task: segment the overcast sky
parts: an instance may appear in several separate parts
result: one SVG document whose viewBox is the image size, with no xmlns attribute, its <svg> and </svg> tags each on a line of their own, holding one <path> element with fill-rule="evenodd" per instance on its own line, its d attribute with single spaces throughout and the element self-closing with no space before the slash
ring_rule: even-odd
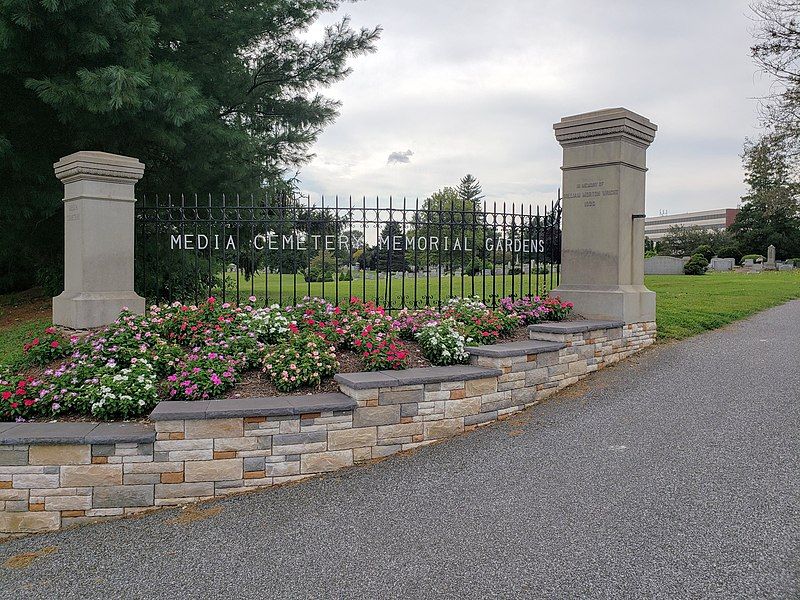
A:
<svg viewBox="0 0 800 600">
<path fill-rule="evenodd" d="M 349 14 L 355 26 L 383 25 L 384 31 L 375 54 L 355 59 L 351 76 L 323 92 L 343 102 L 338 122 L 326 129 L 315 146 L 316 158 L 301 171 L 302 189 L 313 194 L 425 197 L 443 186 L 457 184 L 461 176 L 470 172 L 480 179 L 487 199 L 527 204 L 550 201 L 560 184 L 561 151 L 553 135 L 552 124 L 567 115 L 622 105 L 651 119 L 660 128 L 648 153 L 647 210 L 649 215 L 736 206 L 744 190 L 740 156 L 744 137 L 757 134 L 757 97 L 764 94 L 769 82 L 758 74 L 749 56 L 753 25 L 746 0 L 672 0 L 658 3 L 633 0 L 367 0 L 343 6 L 340 14 Z M 336 19 L 331 16 L 316 26 L 320 27 Z"/>
</svg>

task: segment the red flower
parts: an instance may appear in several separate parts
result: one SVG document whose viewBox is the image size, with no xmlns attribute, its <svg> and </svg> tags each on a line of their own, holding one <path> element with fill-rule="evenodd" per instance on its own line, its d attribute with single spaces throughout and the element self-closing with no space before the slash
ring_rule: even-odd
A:
<svg viewBox="0 0 800 600">
<path fill-rule="evenodd" d="M 24 401 L 24 405 L 27 407 L 32 406 L 35 402 L 35 400 L 31 399 L 25 399 Z"/>
<path fill-rule="evenodd" d="M 50 345 L 51 348 L 57 348 L 59 347 L 59 343 L 56 341 L 52 341 Z"/>
<path fill-rule="evenodd" d="M 2 394 L 2 400 L 7 400 L 12 397 L 12 393 L 9 391 L 3 391 Z"/>
</svg>

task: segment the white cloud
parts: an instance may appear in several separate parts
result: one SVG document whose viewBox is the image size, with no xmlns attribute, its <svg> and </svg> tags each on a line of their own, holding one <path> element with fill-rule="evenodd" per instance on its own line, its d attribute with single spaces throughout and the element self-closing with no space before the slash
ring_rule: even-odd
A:
<svg viewBox="0 0 800 600">
<path fill-rule="evenodd" d="M 756 134 L 756 100 L 767 89 L 749 58 L 752 22 L 748 19 L 748 0 L 680 0 L 658 4 L 627 0 L 610 2 L 505 0 L 494 4 L 479 0 L 369 0 L 343 6 L 340 14 L 351 14 L 355 26 L 383 25 L 384 31 L 377 53 L 355 59 L 353 75 L 325 92 L 343 102 L 339 120 L 323 133 L 315 148 L 317 156 L 302 172 L 303 189 L 315 195 L 423 197 L 471 172 L 480 179 L 488 201 L 525 203 L 550 201 L 560 184 L 560 149 L 553 136 L 552 125 L 564 115 L 621 105 L 647 116 L 660 127 L 648 157 L 648 213 L 734 206 L 744 191 L 739 155 L 744 137 Z M 413 158 L 399 168 L 387 168 L 398 147 L 414 148 Z"/>
</svg>

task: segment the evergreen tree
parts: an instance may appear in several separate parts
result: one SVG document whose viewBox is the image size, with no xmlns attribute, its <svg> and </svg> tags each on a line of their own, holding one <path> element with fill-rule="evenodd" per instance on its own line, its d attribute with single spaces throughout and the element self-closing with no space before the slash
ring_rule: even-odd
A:
<svg viewBox="0 0 800 600">
<path fill-rule="evenodd" d="M 372 254 L 373 263 L 372 268 L 381 272 L 397 272 L 406 270 L 405 245 L 404 231 L 400 223 L 390 220 L 384 224 L 379 236 L 378 244 Z"/>
<path fill-rule="evenodd" d="M 769 244 L 775 245 L 777 258 L 782 259 L 800 256 L 800 204 L 798 200 L 798 184 L 791 180 L 788 153 L 783 144 L 771 136 L 765 136 L 755 143 L 747 143 L 744 155 L 745 181 L 750 186 L 749 194 L 742 198 L 742 205 L 735 221 L 729 229 L 743 254 L 765 254 Z"/>
<path fill-rule="evenodd" d="M 137 157 L 147 165 L 145 176 L 138 186 L 139 192 L 256 193 L 283 180 L 287 170 L 297 169 L 310 158 L 310 147 L 324 127 L 336 117 L 339 104 L 317 93 L 317 89 L 343 79 L 350 71 L 346 63 L 353 56 L 374 50 L 379 28 L 354 30 L 346 18 L 325 29 L 322 39 L 309 42 L 303 35 L 321 14 L 337 10 L 340 0 L 263 0 L 241 4 L 211 0 L 75 0 L 70 2 L 5 0 L 0 5 L 0 178 L 0 224 L 5 236 L 0 248 L 0 291 L 27 286 L 35 269 L 49 266 L 62 249 L 61 188 L 52 171 L 53 162 L 76 150 L 100 150 Z"/>
<path fill-rule="evenodd" d="M 478 205 L 484 197 L 480 183 L 472 174 L 466 174 L 461 180 L 456 190 L 459 198 L 467 202 Z"/>
</svg>

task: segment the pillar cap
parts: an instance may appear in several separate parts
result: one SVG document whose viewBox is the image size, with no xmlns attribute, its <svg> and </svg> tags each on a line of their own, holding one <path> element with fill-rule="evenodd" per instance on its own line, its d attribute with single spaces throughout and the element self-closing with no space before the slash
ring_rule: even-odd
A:
<svg viewBox="0 0 800 600">
<path fill-rule="evenodd" d="M 645 147 L 649 146 L 654 140 L 657 126 L 645 117 L 627 109 L 621 107 L 598 110 L 562 118 L 560 122 L 553 125 L 557 141 L 563 146 L 578 145 L 603 141 L 623 139 Z"/>
<path fill-rule="evenodd" d="M 80 151 L 64 157 L 54 164 L 55 176 L 65 184 L 82 180 L 86 180 L 134 184 L 143 176 L 145 165 L 135 158 L 98 151 Z"/>
</svg>

